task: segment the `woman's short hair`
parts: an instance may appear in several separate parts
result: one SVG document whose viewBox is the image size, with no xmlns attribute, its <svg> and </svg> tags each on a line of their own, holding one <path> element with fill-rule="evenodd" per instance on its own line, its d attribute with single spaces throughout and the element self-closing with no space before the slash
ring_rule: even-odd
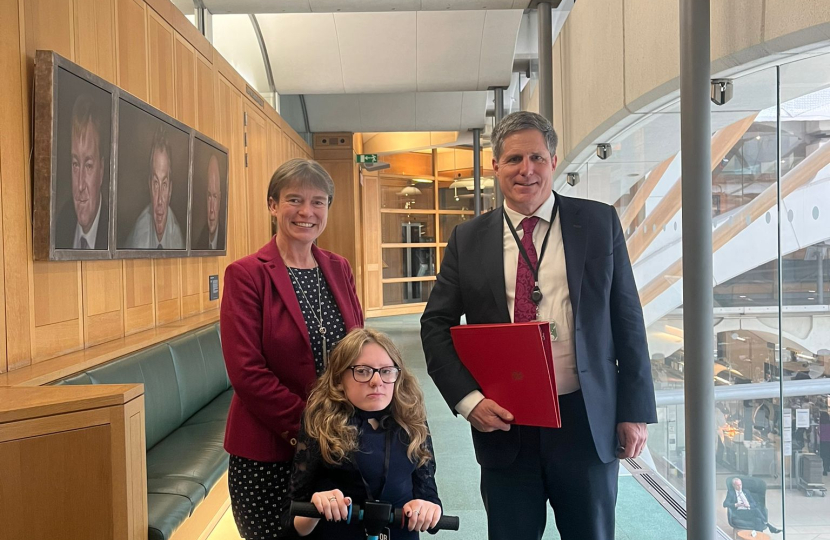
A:
<svg viewBox="0 0 830 540">
<path fill-rule="evenodd" d="M 334 195 L 334 183 L 328 172 L 315 160 L 300 158 L 294 158 L 280 165 L 272 176 L 268 188 L 267 199 L 269 203 L 271 199 L 278 202 L 282 190 L 288 187 L 306 187 L 318 189 L 327 194 L 329 206 L 332 204 Z"/>
</svg>

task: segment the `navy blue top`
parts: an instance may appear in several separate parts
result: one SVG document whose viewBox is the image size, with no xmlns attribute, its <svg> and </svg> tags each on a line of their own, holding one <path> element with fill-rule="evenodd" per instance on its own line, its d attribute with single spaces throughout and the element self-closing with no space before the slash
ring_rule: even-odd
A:
<svg viewBox="0 0 830 540">
<path fill-rule="evenodd" d="M 367 499 L 365 479 L 373 498 L 390 504 L 397 509 L 413 499 L 421 499 L 441 505 L 435 481 L 435 459 L 418 468 L 406 455 L 409 439 L 405 432 L 386 411 L 373 413 L 357 410 L 351 422 L 359 428 L 359 450 L 339 465 L 332 465 L 323 460 L 317 441 L 309 437 L 302 424 L 299 434 L 289 497 L 283 508 L 283 517 L 287 525 L 293 524 L 286 511 L 291 500 L 308 501 L 315 492 L 339 489 L 356 504 L 362 505 Z M 320 538 L 350 540 L 365 540 L 365 534 L 361 526 L 328 522 L 322 519 L 307 539 Z M 392 528 L 390 532 L 393 540 L 411 540 L 419 538 L 419 532 Z M 383 472 L 387 432 L 391 434 L 390 464 L 385 484 L 383 480 Z M 371 417 L 380 421 L 379 429 L 374 429 L 368 421 Z M 431 440 L 429 436 L 426 442 L 427 450 L 434 456 Z"/>
</svg>

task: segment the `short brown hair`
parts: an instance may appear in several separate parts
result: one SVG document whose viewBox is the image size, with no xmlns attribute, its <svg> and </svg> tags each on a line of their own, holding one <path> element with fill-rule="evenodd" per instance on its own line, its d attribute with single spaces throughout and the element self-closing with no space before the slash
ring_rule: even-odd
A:
<svg viewBox="0 0 830 540">
<path fill-rule="evenodd" d="M 271 177 L 268 189 L 267 198 L 269 204 L 271 199 L 278 203 L 281 191 L 291 185 L 316 188 L 327 194 L 329 207 L 332 203 L 334 195 L 334 183 L 328 172 L 317 162 L 311 159 L 295 158 L 281 164 Z"/>
</svg>

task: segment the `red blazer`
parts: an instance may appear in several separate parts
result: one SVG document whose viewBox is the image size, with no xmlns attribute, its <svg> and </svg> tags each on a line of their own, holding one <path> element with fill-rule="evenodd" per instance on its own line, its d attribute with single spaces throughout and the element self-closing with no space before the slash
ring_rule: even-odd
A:
<svg viewBox="0 0 830 540">
<path fill-rule="evenodd" d="M 220 317 L 222 346 L 229 377 L 235 392 L 229 410 L 224 446 L 229 453 L 257 461 L 275 462 L 292 460 L 294 453 L 293 440 L 297 433 L 309 390 L 316 381 L 315 367 L 307 328 L 286 268 L 273 238 L 255 254 L 236 260 L 226 268 Z M 363 326 L 363 313 L 356 294 L 354 278 L 348 263 L 343 257 L 312 246 L 312 252 L 332 292 L 347 329 Z"/>
</svg>

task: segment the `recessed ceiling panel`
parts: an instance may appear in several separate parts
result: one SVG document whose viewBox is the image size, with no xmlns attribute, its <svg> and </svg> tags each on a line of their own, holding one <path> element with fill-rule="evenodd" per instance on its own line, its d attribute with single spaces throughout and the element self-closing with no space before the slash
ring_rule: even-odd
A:
<svg viewBox="0 0 830 540">
<path fill-rule="evenodd" d="M 421 0 L 308 0 L 312 11 L 324 13 L 345 12 L 361 12 L 416 11 L 420 9 L 421 5 Z"/>
<path fill-rule="evenodd" d="M 205 7 L 211 14 L 238 13 L 248 14 L 281 13 L 307 13 L 311 11 L 310 5 L 308 0 L 202 0 Z"/>
<path fill-rule="evenodd" d="M 313 132 L 338 131 L 360 131 L 360 106 L 358 96 L 354 95 L 334 94 L 336 95 L 305 95 L 306 108 L 309 122 L 309 129 Z"/>
<path fill-rule="evenodd" d="M 460 124 L 463 92 L 421 92 L 416 95 L 416 131 L 451 129 L 457 129 Z M 455 127 L 447 128 L 453 124 Z"/>
<path fill-rule="evenodd" d="M 488 120 L 486 116 L 487 96 L 487 92 L 480 91 L 478 92 L 463 92 L 463 97 L 461 115 L 461 121 L 460 130 L 479 128 L 483 128 Z"/>
<path fill-rule="evenodd" d="M 498 9 L 509 9 L 513 8 L 514 0 L 421 0 L 421 9 L 425 11 L 450 10 L 475 10 Z"/>
<path fill-rule="evenodd" d="M 279 93 L 294 94 L 304 94 L 315 93 L 324 94 L 343 93 L 344 89 L 340 54 L 333 14 L 267 14 L 257 16 L 266 43 L 276 88 Z"/>
<path fill-rule="evenodd" d="M 484 11 L 460 11 L 438 12 L 418 12 L 417 39 L 417 75 L 419 92 L 465 90 L 477 88 L 478 84 L 485 15 Z M 511 37 L 511 54 L 515 39 L 515 32 Z M 497 36 L 488 36 L 488 39 L 503 40 Z"/>
<path fill-rule="evenodd" d="M 484 33 L 485 38 L 481 44 L 478 90 L 486 90 L 491 87 L 509 87 L 517 38 L 522 19 L 522 12 L 518 10 L 499 10 L 497 11 L 487 11 L 485 16 Z"/>
<path fill-rule="evenodd" d="M 416 91 L 416 26 L 417 12 L 387 12 L 385 13 L 339 13 L 334 15 L 342 65 L 345 93 L 373 92 L 382 93 Z"/>
<path fill-rule="evenodd" d="M 402 93 L 398 94 L 363 94 L 359 96 L 361 119 L 360 128 L 353 131 L 411 131 L 416 124 L 415 120 L 416 98 L 414 93 Z"/>
</svg>

